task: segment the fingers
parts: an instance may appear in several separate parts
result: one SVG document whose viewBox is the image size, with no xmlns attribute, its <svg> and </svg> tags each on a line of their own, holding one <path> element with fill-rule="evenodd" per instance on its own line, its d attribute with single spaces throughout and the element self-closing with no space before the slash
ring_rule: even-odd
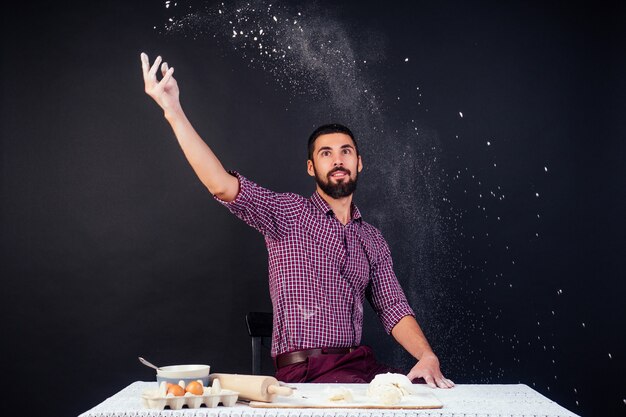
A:
<svg viewBox="0 0 626 417">
<path fill-rule="evenodd" d="M 159 86 L 160 86 L 164 87 L 171 78 L 174 71 L 174 67 L 171 67 L 165 72 L 163 77 L 159 84 Z"/>
<path fill-rule="evenodd" d="M 174 71 L 173 67 L 170 68 L 166 62 L 162 62 L 162 57 L 158 55 L 152 65 L 150 64 L 148 55 L 142 52 L 140 56 L 141 58 L 142 69 L 145 85 L 145 89 L 148 94 L 154 97 L 159 91 L 163 91 L 170 80 Z M 160 70 L 163 77 L 159 82 L 156 73 Z"/>
<path fill-rule="evenodd" d="M 140 56 L 141 57 L 142 71 L 144 78 L 144 80 L 147 76 L 149 65 L 149 60 L 148 55 L 142 52 Z"/>
<path fill-rule="evenodd" d="M 148 73 L 148 76 L 151 78 L 156 78 L 156 73 L 162 60 L 162 57 L 158 55 Z"/>
<path fill-rule="evenodd" d="M 440 388 L 450 388 L 454 387 L 454 383 L 450 380 L 443 377 L 437 379 L 437 386 Z"/>
<path fill-rule="evenodd" d="M 413 369 L 407 374 L 407 378 L 412 381 L 417 378 L 423 378 L 427 385 L 432 388 L 444 388 L 442 389 L 452 388 L 455 386 L 454 382 L 449 379 L 445 378 L 440 372 L 434 372 L 430 373 L 426 372 L 422 372 L 419 370 Z"/>
<path fill-rule="evenodd" d="M 413 370 L 412 370 L 407 374 L 407 378 L 412 381 L 413 379 L 418 378 L 417 372 L 416 372 Z"/>
<path fill-rule="evenodd" d="M 428 386 L 432 388 L 437 388 L 437 386 L 433 377 L 429 375 L 428 375 L 424 377 L 424 378 Z"/>
<path fill-rule="evenodd" d="M 154 79 L 156 78 L 156 73 L 160 67 L 162 75 L 165 77 L 169 70 L 170 69 L 167 62 L 162 62 L 162 57 L 158 55 L 151 67 L 149 63 L 149 58 L 147 54 L 142 52 L 140 55 L 142 67 L 142 71 L 145 79 L 151 78 Z"/>
</svg>

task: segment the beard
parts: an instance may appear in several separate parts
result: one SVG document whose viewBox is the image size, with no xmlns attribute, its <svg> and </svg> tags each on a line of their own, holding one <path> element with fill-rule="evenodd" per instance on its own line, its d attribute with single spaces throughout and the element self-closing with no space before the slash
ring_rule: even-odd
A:
<svg viewBox="0 0 626 417">
<path fill-rule="evenodd" d="M 314 166 L 315 178 L 316 182 L 323 191 L 329 196 L 334 199 L 340 199 L 352 195 L 356 190 L 357 186 L 358 172 L 354 179 L 350 177 L 351 173 L 349 170 L 339 167 L 332 169 L 326 176 L 326 182 L 318 173 Z M 336 183 L 333 183 L 331 179 L 331 175 L 338 171 L 346 172 L 347 178 Z"/>
</svg>

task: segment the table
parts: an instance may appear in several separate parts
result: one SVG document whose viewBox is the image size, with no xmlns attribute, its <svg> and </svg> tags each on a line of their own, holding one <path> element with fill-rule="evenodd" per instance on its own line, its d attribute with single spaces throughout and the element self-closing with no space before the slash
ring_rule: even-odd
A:
<svg viewBox="0 0 626 417">
<path fill-rule="evenodd" d="M 151 410 L 142 408 L 140 397 L 145 388 L 156 388 L 158 383 L 137 381 L 78 417 L 253 417 L 393 417 L 412 416 L 435 417 L 524 417 L 579 417 L 524 384 L 508 384 L 504 385 L 486 384 L 482 385 L 461 384 L 450 390 L 437 389 L 432 392 L 445 404 L 442 409 L 417 410 L 311 409 L 270 409 L 252 408 L 243 404 L 238 404 L 233 407 L 225 407 L 170 410 Z M 289 384 L 301 389 L 308 384 Z"/>
</svg>

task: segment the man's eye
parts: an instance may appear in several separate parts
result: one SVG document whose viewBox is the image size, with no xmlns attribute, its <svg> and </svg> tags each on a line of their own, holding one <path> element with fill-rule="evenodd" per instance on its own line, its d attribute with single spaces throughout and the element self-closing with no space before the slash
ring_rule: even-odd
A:
<svg viewBox="0 0 626 417">
<path fill-rule="evenodd" d="M 330 152 L 328 151 L 324 151 L 320 154 L 323 156 L 329 156 L 330 154 Z"/>
<path fill-rule="evenodd" d="M 344 154 L 349 154 L 351 153 L 351 149 L 345 148 L 347 149 L 342 150 L 344 151 Z"/>
</svg>

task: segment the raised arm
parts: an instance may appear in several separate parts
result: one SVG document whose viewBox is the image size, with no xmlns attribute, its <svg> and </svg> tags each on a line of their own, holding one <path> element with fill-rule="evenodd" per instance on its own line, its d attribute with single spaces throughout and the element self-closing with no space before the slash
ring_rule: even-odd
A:
<svg viewBox="0 0 626 417">
<path fill-rule="evenodd" d="M 161 63 L 162 59 L 159 55 L 151 66 L 147 54 L 141 53 L 141 61 L 146 93 L 163 109 L 165 118 L 170 124 L 186 158 L 201 181 L 212 194 L 225 201 L 231 201 L 235 199 L 239 190 L 239 183 L 237 179 L 226 171 L 219 160 L 210 148 L 196 132 L 184 113 L 179 98 L 179 89 L 176 81 L 173 76 L 174 68 L 169 68 L 166 62 Z M 162 79 L 158 81 L 157 74 L 160 68 Z"/>
</svg>

